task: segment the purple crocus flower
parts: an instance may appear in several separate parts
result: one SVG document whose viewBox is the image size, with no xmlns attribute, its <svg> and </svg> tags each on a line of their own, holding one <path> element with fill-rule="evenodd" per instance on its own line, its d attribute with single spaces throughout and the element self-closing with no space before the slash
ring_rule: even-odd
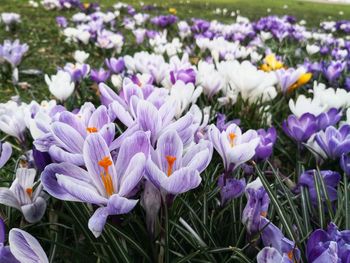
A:
<svg viewBox="0 0 350 263">
<path fill-rule="evenodd" d="M 344 154 L 341 156 L 340 163 L 341 168 L 347 176 L 350 176 L 350 156 L 346 154 Z"/>
<path fill-rule="evenodd" d="M 210 162 L 212 154 L 212 146 L 210 142 L 202 139 L 198 144 L 191 145 L 184 154 L 184 145 L 178 133 L 173 130 L 168 130 L 159 137 L 156 148 L 152 154 L 152 158 L 148 159 L 146 166 L 146 173 L 147 177 L 157 188 L 162 190 L 169 194 L 175 195 L 183 193 L 195 188 L 200 184 L 201 180 L 200 173 L 203 172 Z"/>
<path fill-rule="evenodd" d="M 260 142 L 255 151 L 256 152 L 254 158 L 254 159 L 259 160 L 265 160 L 270 157 L 273 151 L 273 148 L 277 138 L 277 133 L 275 127 L 271 127 L 266 131 L 263 129 L 256 130 L 260 138 Z"/>
<path fill-rule="evenodd" d="M 96 133 L 100 134 L 108 145 L 112 144 L 115 134 L 115 125 L 111 121 L 105 106 L 101 105 L 97 109 L 90 103 L 86 103 L 81 108 L 78 113 L 75 114 L 68 111 L 61 112 L 58 120 L 52 123 L 49 133 L 43 137 L 48 139 L 47 145 L 48 151 L 52 159 L 56 162 L 69 162 L 78 165 L 84 165 L 83 154 L 83 148 L 84 142 L 87 136 L 92 133 Z M 42 139 L 34 140 L 34 144 L 42 144 Z"/>
<path fill-rule="evenodd" d="M 214 147 L 223 160 L 226 173 L 232 171 L 236 168 L 241 164 L 251 159 L 255 155 L 255 151 L 260 141 L 257 132 L 253 130 L 249 130 L 244 133 L 242 133 L 241 129 L 235 124 L 230 124 L 225 131 L 220 132 L 218 128 L 214 125 L 211 125 L 208 132 L 209 138 L 213 144 Z"/>
<path fill-rule="evenodd" d="M 96 82 L 97 83 L 106 82 L 106 81 L 110 76 L 110 71 L 106 70 L 102 68 L 95 70 L 91 70 L 91 77 L 92 81 Z"/>
<path fill-rule="evenodd" d="M 40 183 L 34 190 L 36 170 L 34 169 L 18 168 L 16 172 L 16 178 L 13 182 L 10 188 L 0 187 L 0 203 L 8 206 L 13 207 L 21 211 L 25 219 L 30 223 L 35 223 L 39 221 L 45 213 L 46 207 L 45 194 L 42 190 L 43 188 Z"/>
<path fill-rule="evenodd" d="M 243 211 L 242 218 L 242 224 L 246 225 L 247 231 L 251 234 L 258 233 L 261 216 L 266 217 L 270 201 L 269 197 L 259 178 L 250 183 L 246 186 L 245 193 L 247 198 L 247 202 L 246 206 Z"/>
<path fill-rule="evenodd" d="M 116 58 L 105 59 L 105 63 L 110 71 L 113 73 L 117 74 L 121 73 L 124 69 L 125 67 L 125 63 L 123 58 L 116 59 Z"/>
<path fill-rule="evenodd" d="M 324 75 L 330 83 L 333 83 L 339 78 L 345 67 L 345 63 L 340 61 L 331 61 L 331 63 L 327 65 L 325 63 L 323 66 L 322 70 Z"/>
<path fill-rule="evenodd" d="M 13 68 L 17 67 L 20 63 L 25 53 L 28 51 L 29 47 L 27 44 L 20 44 L 19 40 L 14 40 L 16 41 L 12 42 L 9 40 L 5 40 L 3 44 L 4 45 L 0 45 L 0 64 L 2 59 L 3 60 L 4 60 L 11 64 Z"/>
<path fill-rule="evenodd" d="M 182 80 L 185 84 L 190 83 L 196 84 L 196 73 L 194 69 L 190 68 L 187 69 L 182 69 L 175 71 L 170 71 L 170 78 L 171 82 L 173 85 L 175 84 L 177 80 Z"/>
<path fill-rule="evenodd" d="M 235 119 L 227 122 L 226 121 L 227 118 L 225 114 L 217 113 L 217 117 L 216 126 L 219 130 L 221 132 L 227 129 L 228 126 L 233 123 L 237 125 L 240 125 L 240 121 L 239 119 Z"/>
<path fill-rule="evenodd" d="M 320 229 L 315 230 L 310 236 L 307 243 L 307 251 L 306 249 L 307 257 L 307 261 L 311 263 L 322 263 L 327 262 L 332 263 L 345 262 L 349 262 L 350 258 L 350 230 L 339 231 L 336 225 L 331 222 L 328 226 L 327 231 Z"/>
<path fill-rule="evenodd" d="M 173 24 L 177 21 L 177 17 L 173 15 L 160 15 L 162 16 L 158 16 L 151 19 L 151 23 L 158 26 L 162 28 L 164 28 Z"/>
<path fill-rule="evenodd" d="M 330 126 L 334 125 L 338 123 L 342 116 L 342 114 L 341 110 L 334 108 L 332 108 L 326 112 L 324 112 L 317 116 L 317 122 L 319 130 L 323 130 Z"/>
<path fill-rule="evenodd" d="M 291 138 L 298 142 L 305 142 L 309 139 L 311 135 L 318 131 L 317 119 L 316 118 L 313 114 L 308 113 L 304 113 L 300 118 L 298 118 L 294 115 L 290 115 L 282 124 L 283 131 Z"/>
<path fill-rule="evenodd" d="M 108 216 L 113 215 L 125 214 L 131 211 L 139 200 L 130 199 L 130 194 L 138 184 L 142 178 L 146 161 L 150 151 L 150 146 L 148 137 L 144 132 L 138 131 L 132 135 L 123 140 L 116 161 L 114 163 L 107 144 L 101 135 L 97 133 L 90 134 L 85 141 L 83 152 L 85 164 L 87 171 L 70 163 L 52 164 L 46 167 L 41 177 L 43 185 L 48 193 L 56 198 L 67 201 L 82 202 L 98 205 L 99 207 L 89 220 L 88 227 L 97 238 L 102 232 Z"/>
<path fill-rule="evenodd" d="M 66 28 L 68 26 L 68 22 L 66 18 L 62 16 L 57 16 L 56 18 L 56 22 L 58 26 L 62 28 Z"/>
<path fill-rule="evenodd" d="M 69 73 L 73 82 L 78 82 L 85 78 L 88 74 L 90 70 L 90 66 L 87 64 L 81 64 L 77 63 L 75 64 L 71 63 L 68 63 L 64 66 L 63 70 Z"/>
<path fill-rule="evenodd" d="M 320 175 L 322 176 L 327 192 L 329 199 L 332 202 L 336 200 L 337 200 L 337 186 L 339 183 L 341 177 L 340 177 L 339 173 L 333 171 L 327 170 L 322 170 L 324 171 L 320 171 Z M 317 195 L 315 183 L 315 178 L 317 171 L 315 170 L 308 170 L 301 174 L 300 178 L 299 179 L 299 185 L 302 186 L 307 187 L 309 192 L 310 198 L 313 205 L 317 205 Z M 324 203 L 325 200 L 325 195 L 322 191 L 322 195 L 321 198 Z"/>
<path fill-rule="evenodd" d="M 17 228 L 11 229 L 9 235 L 9 246 L 5 246 L 5 233 L 6 231 L 4 222 L 0 217 L 0 262 L 7 263 L 49 263 L 48 259 L 43 249 L 37 240 L 32 236 L 26 232 Z"/>
<path fill-rule="evenodd" d="M 246 182 L 244 178 L 240 179 L 231 178 L 224 174 L 222 174 L 218 179 L 218 186 L 220 189 L 221 205 L 223 206 L 224 205 L 231 200 L 240 196 L 244 193 L 244 190 L 246 186 Z"/>
<path fill-rule="evenodd" d="M 2 168 L 7 162 L 10 158 L 12 154 L 12 147 L 10 143 L 6 142 L 2 143 L 1 141 L 0 144 L 0 168 Z"/>
<path fill-rule="evenodd" d="M 350 125 L 345 124 L 338 129 L 330 125 L 325 131 L 321 131 L 317 133 L 315 137 L 316 141 L 321 148 L 327 155 L 330 159 L 335 159 L 339 158 L 342 154 L 346 154 L 350 152 Z"/>
<path fill-rule="evenodd" d="M 277 227 L 265 217 L 261 217 L 259 228 L 261 235 L 262 241 L 265 247 L 269 247 L 273 249 L 264 249 L 260 251 L 257 257 L 259 263 L 289 263 L 298 262 L 300 259 L 300 250 L 295 247 L 295 243 L 284 236 L 281 230 Z"/>
</svg>

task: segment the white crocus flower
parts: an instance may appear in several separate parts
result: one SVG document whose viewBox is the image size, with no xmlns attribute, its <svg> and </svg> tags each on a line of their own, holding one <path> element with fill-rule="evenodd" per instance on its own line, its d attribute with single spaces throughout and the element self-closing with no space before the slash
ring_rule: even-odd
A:
<svg viewBox="0 0 350 263">
<path fill-rule="evenodd" d="M 71 81 L 71 77 L 70 74 L 64 71 L 58 71 L 56 75 L 52 75 L 50 80 L 49 75 L 45 75 L 45 80 L 47 84 L 49 87 L 49 91 L 58 99 L 62 101 L 66 100 L 67 98 L 71 96 L 74 91 L 75 84 Z"/>
<path fill-rule="evenodd" d="M 307 45 L 306 48 L 306 50 L 309 55 L 313 55 L 319 52 L 320 51 L 320 47 L 316 45 Z"/>
<path fill-rule="evenodd" d="M 190 105 L 195 103 L 202 92 L 202 87 L 199 87 L 195 88 L 195 86 L 191 83 L 187 83 L 186 85 L 183 81 L 179 80 L 172 86 L 170 93 L 170 100 L 174 101 L 174 103 L 176 107 L 176 116 L 177 118 L 181 117 L 182 114 Z"/>
<path fill-rule="evenodd" d="M 75 51 L 73 56 L 76 62 L 81 64 L 85 64 L 83 63 L 88 59 L 89 55 L 89 53 L 84 52 L 86 51 L 77 50 Z"/>
<path fill-rule="evenodd" d="M 292 113 L 298 117 L 302 116 L 305 113 L 310 113 L 316 116 L 317 116 L 323 112 L 327 109 L 327 105 L 322 105 L 320 101 L 317 99 L 308 98 L 304 95 L 299 95 L 295 102 L 292 98 L 289 102 L 289 107 Z"/>
</svg>

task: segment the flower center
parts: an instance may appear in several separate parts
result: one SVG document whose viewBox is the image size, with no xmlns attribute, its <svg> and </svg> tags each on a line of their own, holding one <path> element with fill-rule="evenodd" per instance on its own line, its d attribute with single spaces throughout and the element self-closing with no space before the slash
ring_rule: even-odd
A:
<svg viewBox="0 0 350 263">
<path fill-rule="evenodd" d="M 169 155 L 165 156 L 166 159 L 168 163 L 167 175 L 168 177 L 172 174 L 173 168 L 173 166 L 176 160 L 176 157 L 174 156 L 167 156 Z"/>
<path fill-rule="evenodd" d="M 261 216 L 266 218 L 267 214 L 267 212 L 266 211 L 262 211 L 260 214 Z"/>
<path fill-rule="evenodd" d="M 88 133 L 95 133 L 99 130 L 95 127 L 87 127 L 86 130 Z"/>
<path fill-rule="evenodd" d="M 104 169 L 104 171 L 100 173 L 101 178 L 104 185 L 104 187 L 109 198 L 114 192 L 114 189 L 112 180 L 111 176 L 108 171 L 110 165 L 111 166 L 113 164 L 111 160 L 108 156 L 106 156 L 99 161 L 98 164 L 100 166 Z"/>
<path fill-rule="evenodd" d="M 237 136 L 235 133 L 231 132 L 230 131 L 229 135 L 228 135 L 231 148 L 234 146 L 234 140 Z"/>
<path fill-rule="evenodd" d="M 29 187 L 31 188 L 26 188 L 26 192 L 30 198 L 32 197 L 33 189 L 34 188 Z"/>
</svg>

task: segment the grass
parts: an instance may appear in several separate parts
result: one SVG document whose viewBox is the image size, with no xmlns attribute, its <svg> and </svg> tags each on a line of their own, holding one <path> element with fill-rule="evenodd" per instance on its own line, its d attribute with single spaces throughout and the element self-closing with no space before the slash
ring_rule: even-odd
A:
<svg viewBox="0 0 350 263">
<path fill-rule="evenodd" d="M 45 73 L 50 74 L 55 73 L 57 67 L 63 66 L 66 62 L 72 60 L 71 54 L 75 49 L 79 49 L 79 46 L 73 47 L 64 43 L 64 39 L 60 34 L 55 22 L 55 17 L 59 15 L 70 17 L 74 11 L 49 11 L 45 10 L 41 7 L 37 8 L 30 7 L 27 0 L 1 0 L 0 12 L 16 12 L 21 14 L 23 22 L 19 26 L 15 32 L 6 32 L 3 26 L 0 27 L 0 41 L 7 39 L 19 39 L 30 46 L 29 52 L 20 67 L 20 69 L 39 69 L 43 74 L 35 75 L 20 75 L 20 80 L 29 83 L 29 87 L 13 87 L 10 81 L 6 82 L 0 82 L 0 102 L 5 102 L 16 93 L 25 101 L 30 101 L 34 99 L 40 100 L 48 98 L 49 94 L 43 79 Z M 229 15 L 233 11 L 239 10 L 241 15 L 254 19 L 271 14 L 283 15 L 287 14 L 295 16 L 299 19 L 305 19 L 310 27 L 319 25 L 320 21 L 331 19 L 338 20 L 350 16 L 350 5 L 343 5 L 327 4 L 289 0 L 284 1 L 272 0 L 211 0 L 205 2 L 201 0 L 176 0 L 172 1 L 150 0 L 144 0 L 145 4 L 156 3 L 159 8 L 159 13 L 166 13 L 169 7 L 176 7 L 178 14 L 181 18 L 187 18 L 196 17 L 208 19 L 215 19 L 229 23 L 235 19 Z M 117 1 L 113 0 L 102 0 L 98 1 L 103 9 L 110 7 Z M 228 11 L 226 16 L 214 14 L 216 8 L 227 8 Z M 102 61 L 100 55 L 96 53 L 94 62 L 96 66 L 100 65 Z M 139 1 L 132 0 L 127 2 L 133 4 L 136 8 L 140 7 Z M 268 8 L 272 9 L 270 13 L 266 12 Z M 343 12 L 343 16 L 338 15 L 341 10 Z M 284 6 L 288 6 L 287 10 Z"/>
</svg>

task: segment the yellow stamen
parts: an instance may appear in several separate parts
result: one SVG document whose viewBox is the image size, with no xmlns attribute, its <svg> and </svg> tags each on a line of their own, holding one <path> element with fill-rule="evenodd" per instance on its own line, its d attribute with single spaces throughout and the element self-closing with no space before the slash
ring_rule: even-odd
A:
<svg viewBox="0 0 350 263">
<path fill-rule="evenodd" d="M 172 14 L 176 15 L 177 13 L 177 9 L 175 8 L 169 8 L 169 12 Z"/>
<path fill-rule="evenodd" d="M 101 178 L 104 185 L 104 187 L 108 196 L 109 196 L 113 195 L 114 191 L 114 188 L 111 176 L 108 171 L 109 165 L 110 167 L 113 163 L 110 158 L 111 157 L 106 156 L 99 161 L 98 164 L 100 166 L 104 169 L 104 171 L 100 173 Z"/>
<path fill-rule="evenodd" d="M 176 157 L 174 156 L 165 156 L 166 159 L 168 163 L 167 175 L 168 177 L 172 174 L 173 166 L 176 160 Z"/>
<path fill-rule="evenodd" d="M 277 60 L 274 54 L 270 54 L 265 57 L 265 64 L 261 65 L 260 69 L 267 72 L 277 70 L 283 68 L 283 64 L 282 62 Z"/>
<path fill-rule="evenodd" d="M 229 136 L 229 140 L 231 148 L 232 147 L 234 147 L 234 140 L 237 136 L 235 133 L 231 132 L 230 132 L 228 136 Z"/>
<path fill-rule="evenodd" d="M 264 211 L 259 214 L 263 217 L 266 217 L 267 216 L 267 212 L 265 211 Z"/>
<path fill-rule="evenodd" d="M 85 9 L 88 9 L 90 7 L 90 3 L 84 3 L 83 5 Z"/>
<path fill-rule="evenodd" d="M 99 130 L 95 127 L 87 127 L 86 130 L 88 133 L 95 133 Z"/>
<path fill-rule="evenodd" d="M 290 92 L 306 84 L 312 77 L 312 73 L 304 73 L 304 74 L 300 76 L 298 80 L 292 85 L 288 88 L 289 93 Z"/>
<path fill-rule="evenodd" d="M 26 192 L 31 199 L 33 191 L 33 190 L 30 186 L 30 188 L 26 188 Z"/>
</svg>

